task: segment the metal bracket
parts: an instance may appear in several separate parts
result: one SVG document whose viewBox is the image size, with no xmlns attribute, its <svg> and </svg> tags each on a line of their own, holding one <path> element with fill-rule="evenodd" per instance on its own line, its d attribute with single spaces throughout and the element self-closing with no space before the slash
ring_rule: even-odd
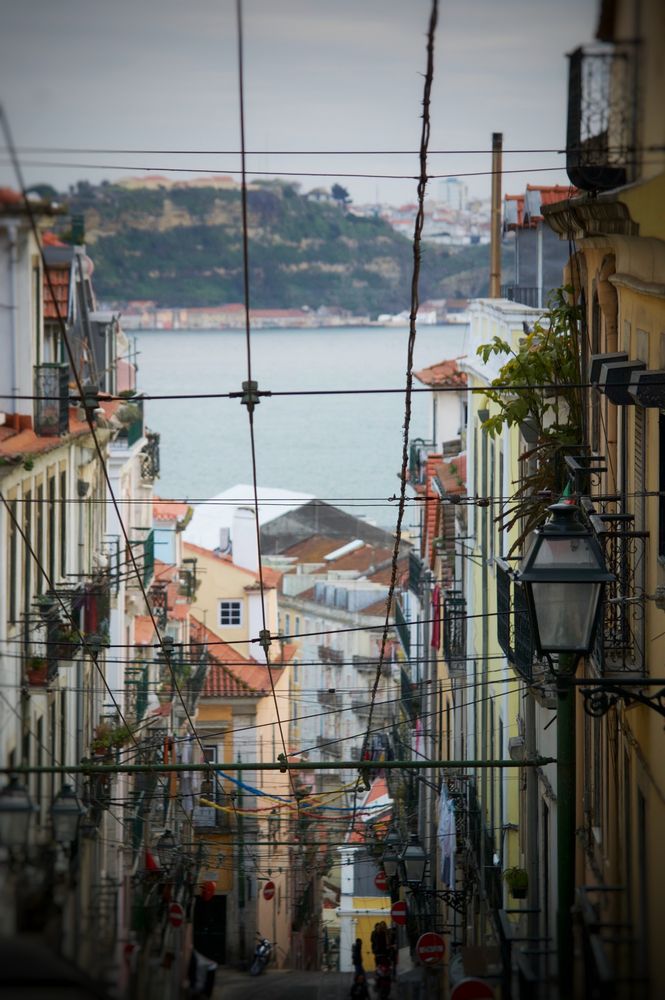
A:
<svg viewBox="0 0 665 1000">
<path fill-rule="evenodd" d="M 665 718 L 665 686 L 652 694 L 647 694 L 640 690 L 632 691 L 623 686 L 606 682 L 580 688 L 581 693 L 584 699 L 584 711 L 589 715 L 596 718 L 606 715 L 610 709 L 623 699 L 626 709 L 637 703 L 652 709 Z M 649 680 L 634 681 L 635 687 L 643 687 L 647 685 Z"/>
<path fill-rule="evenodd" d="M 413 891 L 416 896 L 427 896 L 442 900 L 450 908 L 456 912 L 462 914 L 466 911 L 466 906 L 467 890 L 438 889 L 430 889 L 418 888 Z"/>
</svg>

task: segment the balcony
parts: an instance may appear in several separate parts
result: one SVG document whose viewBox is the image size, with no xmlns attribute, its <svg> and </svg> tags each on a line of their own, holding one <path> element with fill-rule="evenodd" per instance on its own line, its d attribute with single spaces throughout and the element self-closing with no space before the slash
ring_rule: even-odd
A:
<svg viewBox="0 0 665 1000">
<path fill-rule="evenodd" d="M 542 306 L 543 296 L 543 289 L 538 287 L 514 285 L 501 285 L 501 297 L 508 300 L 524 305 L 528 307 L 539 308 Z"/>
<path fill-rule="evenodd" d="M 322 663 L 329 664 L 344 665 L 344 654 L 340 651 L 325 645 L 318 645 L 318 656 Z"/>
<path fill-rule="evenodd" d="M 35 433 L 40 436 L 58 436 L 67 432 L 69 408 L 68 364 L 52 363 L 34 366 L 34 392 L 35 398 L 34 423 Z"/>
<path fill-rule="evenodd" d="M 159 477 L 160 471 L 160 436 L 158 432 L 146 431 L 145 435 L 147 440 L 139 455 L 141 479 L 145 482 L 152 482 Z"/>
<path fill-rule="evenodd" d="M 450 675 L 457 676 L 464 674 L 466 667 L 466 632 L 467 628 L 466 613 L 466 602 L 460 591 L 450 591 L 444 596 L 443 607 L 443 651 Z"/>
<path fill-rule="evenodd" d="M 214 830 L 219 833 L 231 832 L 232 826 L 232 812 L 226 811 L 209 806 L 195 805 L 192 816 L 192 822 L 195 829 L 201 829 Z M 210 801 L 216 800 L 219 805 L 231 808 L 231 797 L 224 793 L 220 793 L 216 796 L 211 796 Z"/>
<path fill-rule="evenodd" d="M 592 655 L 601 675 L 608 676 L 630 673 L 642 675 L 645 671 L 644 606 L 638 595 L 644 592 L 645 550 L 648 533 L 634 530 L 634 517 L 630 514 L 597 512 L 589 500 L 585 504 L 591 525 L 601 545 L 608 570 L 615 574 L 615 580 L 606 586 L 600 622 Z"/>
<path fill-rule="evenodd" d="M 421 438 L 416 438 L 409 443 L 409 482 L 415 486 L 424 484 L 424 474 L 428 456 L 435 451 L 436 447 L 434 441 L 427 441 Z"/>
<path fill-rule="evenodd" d="M 154 533 L 153 529 L 141 529 L 146 531 L 145 537 L 141 539 L 134 539 L 129 541 L 134 555 L 134 559 L 141 574 L 143 583 L 145 587 L 149 586 L 152 580 L 154 573 Z M 132 560 L 128 558 L 128 567 L 131 575 L 133 569 L 132 564 Z M 130 574 L 130 582 L 132 582 L 132 578 Z"/>
<path fill-rule="evenodd" d="M 116 440 L 128 448 L 132 446 L 144 436 L 144 416 L 143 399 L 139 397 L 132 397 L 122 403 L 115 415 L 121 426 Z"/>
<path fill-rule="evenodd" d="M 635 102 L 637 91 L 637 45 L 628 43 L 614 46 L 598 45 L 577 49 L 569 55 L 569 72 L 566 170 L 572 183 L 585 191 L 603 191 L 622 186 L 635 175 L 632 166 L 636 156 L 636 121 Z"/>
<path fill-rule="evenodd" d="M 507 658 L 518 674 L 530 685 L 534 679 L 533 671 L 535 648 L 532 630 L 525 597 L 522 587 L 515 580 L 513 571 L 503 559 L 496 559 L 497 598 L 497 627 L 499 644 Z"/>
<path fill-rule="evenodd" d="M 319 691 L 317 694 L 318 702 L 324 707 L 331 709 L 336 709 L 341 707 L 342 701 L 342 696 L 333 690 L 328 691 Z"/>
<path fill-rule="evenodd" d="M 315 746 L 320 749 L 322 755 L 336 759 L 340 759 L 342 755 L 340 744 L 336 741 L 334 737 L 324 736 L 316 737 Z"/>
</svg>

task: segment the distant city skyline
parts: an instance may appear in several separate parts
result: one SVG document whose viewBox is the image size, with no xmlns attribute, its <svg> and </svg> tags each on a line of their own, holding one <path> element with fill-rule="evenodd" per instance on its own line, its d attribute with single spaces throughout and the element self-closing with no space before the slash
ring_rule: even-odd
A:
<svg viewBox="0 0 665 1000">
<path fill-rule="evenodd" d="M 91 5 L 88 0 L 26 0 L 5 7 L 0 45 L 0 98 L 8 114 L 28 183 L 48 182 L 61 191 L 82 178 L 97 183 L 147 171 L 192 178 L 197 172 L 239 174 L 237 41 L 234 3 L 196 0 L 185 6 L 175 0 L 120 0 L 108 5 Z M 244 0 L 246 135 L 250 176 L 289 176 L 305 190 L 340 182 L 357 202 L 403 203 L 414 200 L 429 0 L 365 0 L 360 4 L 342 0 L 333 5 L 300 0 Z M 555 6 L 543 0 L 467 0 L 452 6 L 441 3 L 435 49 L 429 196 L 440 197 L 439 174 L 462 178 L 472 198 L 489 194 L 491 132 L 503 131 L 506 150 L 557 150 L 565 143 L 566 51 L 593 38 L 597 6 L 594 0 L 563 0 Z M 562 156 L 554 152 L 506 152 L 504 190 L 521 191 L 526 182 L 566 183 Z M 5 151 L 0 154 L 0 184 L 17 185 Z M 483 150 L 444 155 L 438 150 Z"/>
</svg>

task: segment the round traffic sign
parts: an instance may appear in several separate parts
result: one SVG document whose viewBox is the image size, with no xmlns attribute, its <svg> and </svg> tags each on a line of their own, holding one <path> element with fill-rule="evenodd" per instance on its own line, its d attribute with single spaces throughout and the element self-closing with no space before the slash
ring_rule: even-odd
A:
<svg viewBox="0 0 665 1000">
<path fill-rule="evenodd" d="M 494 1000 L 495 996 L 493 988 L 486 981 L 473 977 L 469 977 L 459 981 L 450 994 L 450 1000 Z"/>
<path fill-rule="evenodd" d="M 272 900 L 275 894 L 275 883 L 272 881 L 267 881 L 263 888 L 263 898 L 268 901 Z"/>
<path fill-rule="evenodd" d="M 407 905 L 405 901 L 399 901 L 394 903 L 391 909 L 391 918 L 394 923 L 401 926 L 406 924 L 407 920 Z"/>
<path fill-rule="evenodd" d="M 181 926 L 184 920 L 184 916 L 185 916 L 183 907 L 178 902 L 173 902 L 169 905 L 168 918 L 171 925 L 176 928 Z"/>
<path fill-rule="evenodd" d="M 379 871 L 375 877 L 374 882 L 376 888 L 380 891 L 387 891 L 388 887 L 388 880 L 385 871 Z"/>
<path fill-rule="evenodd" d="M 216 889 L 216 885 L 215 881 L 209 880 L 202 883 L 200 896 L 202 900 L 206 902 L 211 900 L 215 895 Z"/>
<path fill-rule="evenodd" d="M 445 954 L 445 942 L 443 937 L 439 934 L 435 932 L 426 932 L 419 937 L 416 946 L 416 950 L 419 960 L 426 965 L 435 965 L 442 962 Z"/>
</svg>

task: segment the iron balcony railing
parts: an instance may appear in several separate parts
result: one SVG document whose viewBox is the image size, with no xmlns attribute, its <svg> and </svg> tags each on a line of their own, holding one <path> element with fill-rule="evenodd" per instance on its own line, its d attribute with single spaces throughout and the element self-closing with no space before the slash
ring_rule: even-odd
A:
<svg viewBox="0 0 665 1000">
<path fill-rule="evenodd" d="M 518 674 L 528 683 L 532 683 L 535 647 L 531 624 L 523 588 L 517 583 L 513 571 L 503 559 L 497 558 L 495 562 L 497 589 L 497 635 L 499 644 L 507 658 Z"/>
<path fill-rule="evenodd" d="M 424 471 L 426 467 L 427 458 L 435 449 L 435 443 L 421 438 L 416 438 L 410 442 L 409 449 L 409 480 L 413 485 L 418 484 L 422 485 L 424 482 Z"/>
<path fill-rule="evenodd" d="M 467 633 L 466 600 L 462 595 L 461 591 L 450 591 L 444 596 L 443 607 L 443 651 L 450 675 L 462 673 L 465 671 L 467 650 Z"/>
<path fill-rule="evenodd" d="M 566 169 L 572 183 L 583 190 L 598 191 L 622 186 L 635 176 L 637 112 L 636 108 L 638 53 L 636 44 L 623 43 L 615 46 L 598 45 L 578 48 L 569 55 L 568 115 L 566 150 L 567 154 Z"/>
<path fill-rule="evenodd" d="M 151 482 L 158 478 L 160 473 L 160 436 L 158 432 L 146 431 L 146 437 L 147 441 L 140 454 L 140 472 L 142 480 L 147 482 Z"/>
<path fill-rule="evenodd" d="M 644 590 L 646 543 L 649 533 L 634 530 L 634 517 L 630 514 L 597 512 L 588 501 L 586 506 L 591 524 L 603 549 L 607 569 L 614 574 L 615 579 L 606 585 L 601 615 L 592 656 L 601 674 L 610 675 L 629 672 L 643 675 L 645 668 L 644 604 L 640 597 Z"/>
<path fill-rule="evenodd" d="M 408 589 L 417 596 L 421 596 L 423 584 L 423 573 L 424 567 L 419 555 L 411 550 L 408 557 L 408 566 L 409 570 L 408 579 Z"/>
<path fill-rule="evenodd" d="M 330 708 L 337 708 L 341 707 L 342 699 L 342 695 L 332 691 L 319 691 L 317 694 L 318 701 L 322 706 Z"/>
<path fill-rule="evenodd" d="M 330 664 L 343 665 L 344 661 L 344 654 L 340 651 L 322 644 L 318 646 L 318 655 L 322 663 Z"/>
<path fill-rule="evenodd" d="M 49 363 L 33 367 L 35 396 L 34 427 L 37 436 L 58 436 L 67 432 L 69 411 L 68 365 L 60 363 Z"/>
<path fill-rule="evenodd" d="M 543 300 L 543 289 L 538 287 L 515 285 L 501 285 L 501 294 L 502 298 L 531 307 L 539 308 L 542 304 Z"/>
</svg>

